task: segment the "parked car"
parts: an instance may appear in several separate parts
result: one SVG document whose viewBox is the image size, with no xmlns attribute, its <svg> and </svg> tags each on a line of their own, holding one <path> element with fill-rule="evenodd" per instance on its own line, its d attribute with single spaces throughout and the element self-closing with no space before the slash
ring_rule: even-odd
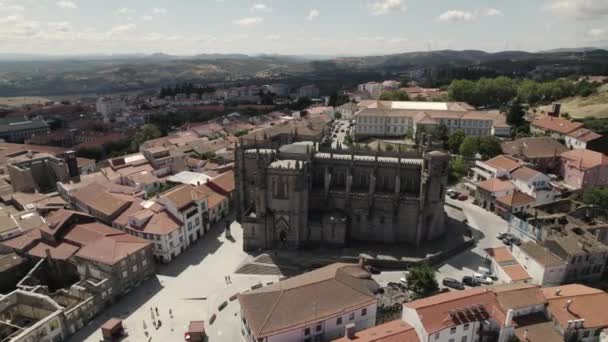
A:
<svg viewBox="0 0 608 342">
<path fill-rule="evenodd" d="M 481 285 L 481 282 L 477 279 L 473 277 L 469 276 L 464 276 L 462 279 L 462 283 L 468 286 L 472 287 L 476 287 Z"/>
<path fill-rule="evenodd" d="M 500 233 L 495 237 L 500 240 L 501 240 L 510 235 L 509 233 Z"/>
<path fill-rule="evenodd" d="M 458 196 L 458 200 L 462 201 L 466 201 L 468 199 L 468 195 L 464 194 L 461 194 Z"/>
<path fill-rule="evenodd" d="M 378 268 L 370 265 L 371 266 L 367 266 L 367 271 L 371 274 L 380 274 L 381 272 Z"/>
<path fill-rule="evenodd" d="M 487 285 L 491 285 L 493 284 L 493 280 L 489 277 L 487 277 L 480 273 L 474 273 L 473 278 L 477 279 L 481 284 Z"/>
<path fill-rule="evenodd" d="M 455 279 L 451 278 L 444 278 L 442 282 L 443 285 L 447 287 L 453 288 L 459 290 L 463 290 L 464 288 L 464 284 Z"/>
<path fill-rule="evenodd" d="M 482 274 L 485 277 L 491 278 L 493 281 L 497 281 L 498 279 L 499 278 L 495 275 L 488 269 L 484 267 L 479 267 L 478 269 L 478 273 Z"/>
</svg>

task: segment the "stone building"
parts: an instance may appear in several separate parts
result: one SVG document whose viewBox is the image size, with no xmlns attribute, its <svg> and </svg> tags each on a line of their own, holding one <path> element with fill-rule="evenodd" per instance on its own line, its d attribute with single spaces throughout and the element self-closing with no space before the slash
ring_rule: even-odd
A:
<svg viewBox="0 0 608 342">
<path fill-rule="evenodd" d="M 288 144 L 250 142 L 240 144 L 236 151 L 235 181 L 236 185 L 236 212 L 244 230 L 244 250 L 284 247 L 295 248 L 312 245 L 343 246 L 348 240 L 387 243 L 409 243 L 416 246 L 443 235 L 445 231 L 445 217 L 443 209 L 449 162 L 449 156 L 439 151 L 424 153 L 379 152 L 324 149 L 310 142 L 300 142 Z"/>
</svg>

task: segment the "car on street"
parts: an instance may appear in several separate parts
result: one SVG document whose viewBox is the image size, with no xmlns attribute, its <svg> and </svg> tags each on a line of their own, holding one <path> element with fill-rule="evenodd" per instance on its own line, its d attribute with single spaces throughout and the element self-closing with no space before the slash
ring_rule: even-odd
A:
<svg viewBox="0 0 608 342">
<path fill-rule="evenodd" d="M 473 278 L 474 278 L 480 282 L 482 284 L 487 285 L 491 285 L 493 284 L 493 280 L 489 277 L 487 277 L 480 273 L 474 273 Z"/>
<path fill-rule="evenodd" d="M 464 194 L 460 194 L 458 197 L 458 200 L 461 201 L 466 201 L 468 199 L 468 195 Z"/>
<path fill-rule="evenodd" d="M 507 237 L 507 236 L 511 236 L 510 235 L 509 233 L 502 232 L 504 233 L 500 233 L 495 237 L 500 240 L 501 240 Z"/>
<path fill-rule="evenodd" d="M 462 283 L 468 286 L 472 287 L 476 287 L 481 285 L 481 284 L 480 280 L 475 278 L 471 276 L 464 276 L 462 279 Z"/>
<path fill-rule="evenodd" d="M 483 267 L 480 266 L 478 269 L 478 273 L 482 274 L 485 277 L 491 278 L 493 281 L 497 281 L 498 279 L 498 277 L 494 274 L 487 268 Z"/>
<path fill-rule="evenodd" d="M 373 266 L 372 267 L 371 265 L 366 267 L 368 272 L 371 274 L 372 274 L 376 275 L 381 273 L 381 272 L 377 267 Z"/>
<path fill-rule="evenodd" d="M 451 278 L 444 278 L 442 282 L 442 283 L 444 286 L 459 290 L 463 290 L 464 288 L 464 284 L 455 279 Z"/>
</svg>

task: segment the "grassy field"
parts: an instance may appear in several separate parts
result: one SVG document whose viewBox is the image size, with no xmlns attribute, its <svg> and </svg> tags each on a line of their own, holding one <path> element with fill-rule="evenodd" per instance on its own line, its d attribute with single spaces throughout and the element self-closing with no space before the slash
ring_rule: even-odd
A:
<svg viewBox="0 0 608 342">
<path fill-rule="evenodd" d="M 599 89 L 598 93 L 585 98 L 581 97 L 574 97 L 561 100 L 562 106 L 561 113 L 568 113 L 573 118 L 595 117 L 596 118 L 608 118 L 608 84 L 605 84 Z M 539 110 L 547 112 L 551 109 L 551 105 L 539 107 Z"/>
<path fill-rule="evenodd" d="M 38 104 L 42 104 L 46 102 L 51 101 L 47 98 L 39 97 L 0 97 L 0 106 L 19 107 L 25 105 Z"/>
</svg>

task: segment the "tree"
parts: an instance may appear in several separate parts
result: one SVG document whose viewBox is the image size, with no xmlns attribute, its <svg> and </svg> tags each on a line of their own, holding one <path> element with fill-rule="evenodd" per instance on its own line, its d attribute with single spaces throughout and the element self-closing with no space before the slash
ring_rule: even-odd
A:
<svg viewBox="0 0 608 342">
<path fill-rule="evenodd" d="M 353 140 L 353 139 L 349 132 L 347 132 L 344 137 L 344 144 L 347 146 L 352 146 L 354 141 Z"/>
<path fill-rule="evenodd" d="M 497 137 L 493 136 L 485 136 L 479 138 L 479 152 L 484 160 L 492 158 L 502 153 L 501 141 Z"/>
<path fill-rule="evenodd" d="M 596 187 L 583 193 L 582 199 L 584 203 L 595 205 L 602 208 L 608 208 L 608 187 Z"/>
<path fill-rule="evenodd" d="M 405 92 L 398 90 L 390 90 L 382 93 L 379 99 L 383 101 L 407 101 L 409 100 L 409 96 Z"/>
<path fill-rule="evenodd" d="M 406 278 L 409 289 L 419 298 L 428 296 L 438 291 L 439 286 L 435 277 L 435 271 L 432 267 L 425 263 L 410 268 Z"/>
<path fill-rule="evenodd" d="M 466 164 L 464 159 L 462 156 L 458 156 L 450 165 L 450 173 L 449 175 L 450 181 L 455 182 L 459 181 L 466 173 L 467 171 Z"/>
<path fill-rule="evenodd" d="M 446 125 L 442 123 L 441 123 L 435 127 L 432 133 L 432 136 L 434 140 L 443 142 L 444 146 L 447 144 L 449 138 L 448 129 Z"/>
<path fill-rule="evenodd" d="M 447 146 L 449 150 L 453 153 L 458 154 L 459 152 L 460 147 L 466 137 L 466 136 L 463 130 L 457 130 L 448 137 Z"/>
<path fill-rule="evenodd" d="M 525 121 L 524 117 L 526 112 L 519 98 L 515 98 L 510 104 L 508 110 L 506 118 L 507 123 L 515 127 L 516 128 L 522 125 Z"/>
<path fill-rule="evenodd" d="M 342 117 L 342 113 L 338 111 L 336 111 L 335 110 L 334 117 L 336 120 L 340 120 Z"/>
<path fill-rule="evenodd" d="M 459 148 L 460 155 L 461 155 L 466 158 L 473 158 L 479 151 L 479 147 L 480 143 L 478 137 L 470 136 L 466 136 Z"/>
<path fill-rule="evenodd" d="M 97 146 L 94 146 L 90 147 L 84 147 L 80 148 L 77 152 L 77 156 L 80 157 L 84 158 L 93 159 L 97 161 L 103 159 L 104 155 L 104 151 L 101 147 Z"/>
<path fill-rule="evenodd" d="M 140 145 L 149 140 L 158 138 L 163 135 L 159 128 L 153 124 L 146 124 L 136 133 L 134 137 L 133 143 L 138 149 Z"/>
</svg>

